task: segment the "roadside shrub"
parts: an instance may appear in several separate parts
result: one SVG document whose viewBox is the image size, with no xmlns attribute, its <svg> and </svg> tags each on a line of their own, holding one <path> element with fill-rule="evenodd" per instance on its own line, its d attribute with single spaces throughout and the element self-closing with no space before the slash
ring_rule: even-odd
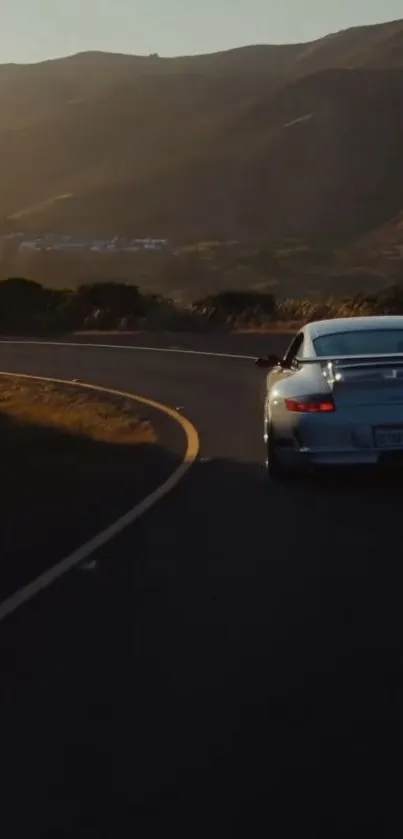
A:
<svg viewBox="0 0 403 839">
<path fill-rule="evenodd" d="M 385 289 L 379 292 L 376 299 L 376 305 L 378 312 L 384 314 L 403 314 L 403 285 L 393 285 L 393 286 Z"/>
<path fill-rule="evenodd" d="M 119 317 L 135 315 L 141 316 L 144 312 L 144 300 L 137 286 L 127 284 L 110 282 L 101 282 L 82 286 L 77 289 L 76 296 L 77 305 L 81 308 L 85 316 L 96 310 L 108 311 L 114 316 Z"/>
<path fill-rule="evenodd" d="M 279 302 L 276 308 L 276 318 L 280 321 L 300 321 L 304 322 L 330 318 L 343 317 L 403 314 L 403 286 L 396 285 L 371 295 L 359 294 L 341 298 L 329 298 L 324 301 L 290 299 Z"/>
<path fill-rule="evenodd" d="M 327 318 L 385 314 L 403 314 L 403 285 L 395 285 L 370 295 L 361 293 L 340 298 L 316 299 L 286 299 L 277 303 L 273 294 L 254 291 L 227 291 L 207 296 L 193 304 L 186 305 L 170 298 L 165 298 L 158 294 L 141 292 L 139 287 L 117 282 L 99 282 L 82 285 L 77 289 L 59 290 L 46 288 L 36 282 L 17 277 L 0 282 L 0 328 L 5 333 L 69 332 L 84 329 L 133 329 L 144 328 L 169 331 L 204 331 L 251 327 L 264 328 L 271 327 L 275 321 L 280 329 L 282 324 L 296 324 Z"/>
<path fill-rule="evenodd" d="M 197 302 L 193 306 L 193 312 L 206 316 L 211 320 L 234 325 L 239 322 L 248 322 L 255 323 L 272 316 L 275 311 L 275 299 L 273 295 L 265 293 L 242 291 L 227 291 L 214 295 L 210 295 Z"/>
<path fill-rule="evenodd" d="M 33 321 L 40 322 L 45 318 L 46 314 L 47 296 L 43 288 L 39 283 L 21 278 L 11 278 L 0 282 L 0 322 L 3 329 L 24 329 Z"/>
</svg>

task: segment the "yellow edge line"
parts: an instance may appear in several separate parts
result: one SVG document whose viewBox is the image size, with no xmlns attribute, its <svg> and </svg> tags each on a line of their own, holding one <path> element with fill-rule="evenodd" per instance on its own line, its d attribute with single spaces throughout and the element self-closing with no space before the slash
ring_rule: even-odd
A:
<svg viewBox="0 0 403 839">
<path fill-rule="evenodd" d="M 187 448 L 183 461 L 167 480 L 115 522 L 99 533 L 34 580 L 4 600 L 0 605 L 0 621 L 6 618 L 74 567 L 82 562 L 146 513 L 159 501 L 174 489 L 195 461 L 199 453 L 200 446 L 198 432 L 189 420 L 170 407 L 150 399 L 123 391 L 110 389 L 92 384 L 61 379 L 0 371 L 0 376 L 6 376 L 50 382 L 78 387 L 129 399 L 164 413 L 179 424 L 185 433 L 187 441 Z"/>
</svg>

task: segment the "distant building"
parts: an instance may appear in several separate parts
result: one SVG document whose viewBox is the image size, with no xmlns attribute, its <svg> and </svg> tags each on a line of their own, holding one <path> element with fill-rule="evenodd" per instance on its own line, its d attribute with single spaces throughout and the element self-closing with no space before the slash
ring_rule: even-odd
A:
<svg viewBox="0 0 403 839">
<path fill-rule="evenodd" d="M 64 251 L 69 252 L 82 250 L 99 253 L 108 253 L 163 250 L 169 246 L 168 240 L 159 238 L 131 238 L 115 236 L 111 239 L 99 240 L 89 240 L 66 234 L 61 235 L 46 233 L 41 236 L 33 237 L 27 236 L 22 232 L 8 234 L 0 238 L 0 245 L 6 241 L 18 243 L 18 251 Z"/>
</svg>

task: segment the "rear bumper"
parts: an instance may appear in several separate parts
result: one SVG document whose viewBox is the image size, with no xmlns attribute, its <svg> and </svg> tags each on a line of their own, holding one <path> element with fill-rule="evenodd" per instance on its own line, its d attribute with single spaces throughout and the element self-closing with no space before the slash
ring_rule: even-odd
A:
<svg viewBox="0 0 403 839">
<path fill-rule="evenodd" d="M 291 468 L 324 467 L 338 466 L 342 467 L 357 466 L 374 466 L 401 465 L 403 470 L 403 450 L 374 450 L 368 451 L 350 450 L 324 451 L 305 449 L 280 449 L 278 451 L 278 455 L 282 463 Z"/>
<path fill-rule="evenodd" d="M 403 426 L 403 406 L 380 406 L 376 408 L 355 408 L 350 411 L 345 410 L 327 414 L 288 414 L 281 411 L 273 414 L 271 419 L 278 458 L 286 466 L 294 467 L 315 466 L 374 466 L 386 463 L 402 463 L 403 448 L 379 448 L 376 444 L 375 428 L 382 426 Z"/>
<path fill-rule="evenodd" d="M 379 452 L 344 451 L 324 452 L 317 452 L 303 449 L 297 452 L 301 465 L 306 464 L 314 466 L 327 466 L 378 465 L 379 461 Z"/>
</svg>

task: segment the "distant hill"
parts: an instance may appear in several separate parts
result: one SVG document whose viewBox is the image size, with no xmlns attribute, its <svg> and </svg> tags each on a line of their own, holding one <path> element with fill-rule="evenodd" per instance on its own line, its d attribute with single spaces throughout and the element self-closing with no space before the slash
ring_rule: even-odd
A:
<svg viewBox="0 0 403 839">
<path fill-rule="evenodd" d="M 210 55 L 168 58 L 86 53 L 32 65 L 0 65 L 0 229 L 103 235 L 153 236 L 171 239 L 178 246 L 197 241 L 264 240 L 285 237 L 330 237 L 345 246 L 392 222 L 403 208 L 403 20 L 340 32 L 308 44 L 248 47 Z"/>
</svg>

